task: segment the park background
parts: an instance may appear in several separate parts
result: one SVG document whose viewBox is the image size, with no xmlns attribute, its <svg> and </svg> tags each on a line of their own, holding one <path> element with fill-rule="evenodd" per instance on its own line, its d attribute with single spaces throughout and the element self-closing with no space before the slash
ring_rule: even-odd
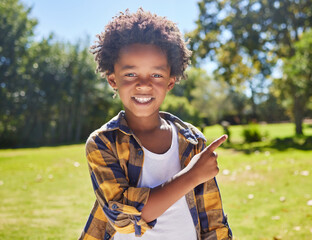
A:
<svg viewBox="0 0 312 240">
<path fill-rule="evenodd" d="M 0 239 L 76 239 L 83 228 L 95 198 L 93 193 L 84 152 L 84 143 L 89 134 L 119 112 L 122 107 L 119 99 L 112 99 L 113 94 L 107 83 L 95 71 L 96 66 L 88 48 L 113 16 L 127 8 L 132 12 L 141 6 L 145 9 L 169 18 L 178 24 L 193 52 L 192 64 L 187 71 L 189 79 L 181 81 L 166 98 L 162 108 L 195 125 L 203 131 L 209 142 L 225 132 L 229 133 L 230 139 L 218 152 L 221 171 L 217 178 L 222 193 L 224 208 L 236 239 L 312 239 L 312 30 L 312 0 L 263 0 L 141 1 L 62 1 L 0 0 L 0 200 Z"/>
</svg>

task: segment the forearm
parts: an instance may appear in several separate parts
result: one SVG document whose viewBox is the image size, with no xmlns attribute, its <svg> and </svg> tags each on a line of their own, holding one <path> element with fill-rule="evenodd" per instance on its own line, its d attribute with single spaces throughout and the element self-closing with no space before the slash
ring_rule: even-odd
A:
<svg viewBox="0 0 312 240">
<path fill-rule="evenodd" d="M 172 181 L 168 182 L 161 186 L 159 186 L 151 190 L 149 197 L 145 205 L 142 210 L 142 217 L 146 222 L 150 222 L 154 220 L 164 213 L 166 210 L 182 197 L 197 186 L 196 181 L 191 175 L 193 173 L 186 171 L 182 171 L 174 177 Z"/>
<path fill-rule="evenodd" d="M 188 165 L 181 171 L 175 176 L 173 180 L 163 185 L 151 190 L 148 200 L 143 208 L 141 217 L 147 222 L 151 222 L 157 218 L 161 215 L 171 206 L 178 200 L 198 185 L 209 180 L 213 178 L 218 174 L 219 170 L 217 163 L 217 154 L 213 151 L 226 140 L 227 136 L 223 134 L 223 136 L 213 142 L 201 152 L 193 157 Z"/>
</svg>

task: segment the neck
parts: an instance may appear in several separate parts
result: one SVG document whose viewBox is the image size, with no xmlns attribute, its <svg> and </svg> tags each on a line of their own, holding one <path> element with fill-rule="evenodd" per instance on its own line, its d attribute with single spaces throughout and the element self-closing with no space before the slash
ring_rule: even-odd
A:
<svg viewBox="0 0 312 240">
<path fill-rule="evenodd" d="M 147 132 L 156 130 L 161 128 L 162 122 L 161 118 L 158 112 L 155 114 L 151 116 L 145 117 L 138 117 L 126 111 L 125 114 L 125 115 L 128 125 L 133 132 L 143 132 L 141 131 Z"/>
</svg>

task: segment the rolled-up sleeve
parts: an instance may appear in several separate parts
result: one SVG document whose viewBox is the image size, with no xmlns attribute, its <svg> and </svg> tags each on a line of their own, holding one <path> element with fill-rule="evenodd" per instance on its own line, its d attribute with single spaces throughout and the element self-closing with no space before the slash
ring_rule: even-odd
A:
<svg viewBox="0 0 312 240">
<path fill-rule="evenodd" d="M 98 203 L 108 220 L 115 229 L 117 231 L 121 233 L 130 233 L 135 232 L 136 236 L 141 236 L 147 229 L 151 229 L 155 224 L 155 222 L 147 223 L 141 217 L 141 211 L 146 203 L 150 193 L 150 188 L 139 188 L 130 186 L 128 177 L 125 169 L 121 167 L 116 151 L 109 141 L 105 137 L 93 136 L 88 139 L 86 146 L 86 152 L 92 183 Z"/>
</svg>

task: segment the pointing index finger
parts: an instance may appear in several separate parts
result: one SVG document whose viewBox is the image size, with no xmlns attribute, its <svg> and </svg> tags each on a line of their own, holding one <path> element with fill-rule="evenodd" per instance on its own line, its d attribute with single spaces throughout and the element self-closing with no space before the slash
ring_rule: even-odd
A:
<svg viewBox="0 0 312 240">
<path fill-rule="evenodd" d="M 213 152 L 214 151 L 229 137 L 226 134 L 224 135 L 219 138 L 215 140 L 207 147 L 209 151 Z"/>
</svg>

